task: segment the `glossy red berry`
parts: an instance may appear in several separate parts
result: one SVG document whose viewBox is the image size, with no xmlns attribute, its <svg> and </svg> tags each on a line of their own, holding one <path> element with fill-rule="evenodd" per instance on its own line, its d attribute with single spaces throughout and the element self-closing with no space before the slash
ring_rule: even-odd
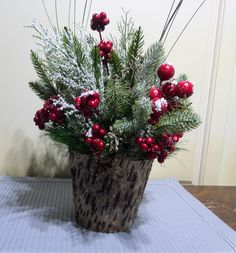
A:
<svg viewBox="0 0 236 253">
<path fill-rule="evenodd" d="M 106 12 L 101 12 L 100 15 L 100 20 L 106 19 L 107 17 L 107 16 Z"/>
<path fill-rule="evenodd" d="M 158 155 L 155 153 L 151 151 L 148 151 L 148 157 L 152 159 L 156 159 Z"/>
<path fill-rule="evenodd" d="M 85 143 L 90 144 L 92 144 L 93 140 L 92 138 L 88 137 L 84 139 Z"/>
<path fill-rule="evenodd" d="M 101 151 L 105 149 L 105 145 L 103 141 L 99 139 L 97 139 L 96 142 L 96 148 Z"/>
<path fill-rule="evenodd" d="M 148 151 L 149 148 L 147 144 L 143 143 L 140 144 L 140 149 L 144 152 Z"/>
<path fill-rule="evenodd" d="M 155 143 L 155 139 L 152 137 L 148 137 L 145 139 L 145 143 L 148 145 L 152 145 L 151 144 Z"/>
<path fill-rule="evenodd" d="M 156 153 L 157 152 L 161 150 L 160 146 L 159 146 L 156 144 L 155 143 L 152 147 L 152 152 Z"/>
<path fill-rule="evenodd" d="M 157 98 L 162 98 L 162 93 L 160 89 L 159 89 L 155 86 L 154 86 L 150 89 L 149 94 L 150 99 Z"/>
<path fill-rule="evenodd" d="M 106 131 L 104 128 L 101 128 L 99 131 L 99 135 L 101 136 L 105 136 L 107 132 Z"/>
<path fill-rule="evenodd" d="M 96 124 L 93 124 L 92 129 L 93 134 L 94 133 L 98 133 L 101 127 L 100 126 L 98 123 L 94 123 Z"/>
<path fill-rule="evenodd" d="M 176 84 L 170 82 L 166 82 L 168 83 L 163 84 L 162 89 L 163 96 L 167 99 L 169 99 L 175 96 L 176 94 Z"/>
<path fill-rule="evenodd" d="M 186 98 L 190 97 L 193 93 L 193 84 L 191 82 L 187 81 L 182 81 L 178 83 L 176 89 L 176 95 L 180 98 Z"/>
<path fill-rule="evenodd" d="M 81 100 L 80 97 L 76 97 L 74 100 L 75 108 L 78 109 L 79 109 L 81 104 Z"/>
<path fill-rule="evenodd" d="M 145 138 L 139 137 L 138 136 L 135 140 L 136 143 L 139 144 L 144 143 L 145 142 Z"/>
<path fill-rule="evenodd" d="M 167 80 L 171 79 L 174 75 L 175 74 L 175 70 L 173 66 L 169 64 L 165 63 L 166 64 L 161 64 L 157 70 L 157 74 L 161 81 Z"/>
</svg>

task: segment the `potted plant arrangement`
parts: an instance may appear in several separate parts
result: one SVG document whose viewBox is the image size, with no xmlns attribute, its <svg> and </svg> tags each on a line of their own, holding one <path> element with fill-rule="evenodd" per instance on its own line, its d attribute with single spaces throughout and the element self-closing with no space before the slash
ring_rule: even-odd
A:
<svg viewBox="0 0 236 253">
<path fill-rule="evenodd" d="M 144 52 L 144 37 L 141 27 L 135 28 L 132 20 L 126 14 L 118 26 L 121 36 L 107 41 L 102 37 L 110 21 L 105 12 L 92 14 L 91 29 L 97 33 L 97 39 L 79 26 L 75 31 L 68 27 L 64 27 L 61 31 L 56 29 L 54 34 L 50 35 L 47 30 L 40 26 L 33 25 L 43 52 L 43 57 L 31 50 L 31 60 L 40 79 L 29 84 L 32 89 L 44 102 L 43 108 L 37 111 L 34 118 L 35 124 L 55 141 L 65 144 L 68 148 L 73 185 L 74 201 L 76 209 L 76 220 L 78 224 L 93 231 L 110 232 L 126 231 L 134 221 L 149 175 L 154 159 L 161 163 L 179 149 L 177 145 L 183 134 L 197 127 L 200 123 L 199 117 L 193 110 L 189 98 L 193 93 L 193 83 L 189 81 L 185 75 L 175 76 L 175 68 L 166 62 L 163 39 L 171 22 L 170 17 L 167 21 L 160 40 L 152 45 Z"/>
</svg>

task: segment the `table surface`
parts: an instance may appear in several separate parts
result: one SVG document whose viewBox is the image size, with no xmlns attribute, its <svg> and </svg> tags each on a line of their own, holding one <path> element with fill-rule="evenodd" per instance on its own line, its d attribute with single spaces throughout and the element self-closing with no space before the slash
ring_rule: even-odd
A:
<svg viewBox="0 0 236 253">
<path fill-rule="evenodd" d="M 233 229 L 236 230 L 236 186 L 199 186 L 187 185 L 183 185 L 186 190 L 199 200 L 209 209 L 227 224 Z"/>
<path fill-rule="evenodd" d="M 93 253 L 128 253 L 132 252 L 139 253 L 176 252 L 182 253 L 189 252 L 236 252 L 236 232 L 222 221 L 182 187 L 176 180 L 172 179 L 149 181 L 146 188 L 144 197 L 139 209 L 137 218 L 128 232 L 109 234 L 91 232 L 77 226 L 75 222 L 75 215 L 72 197 L 72 185 L 70 179 L 15 178 L 0 177 L 0 252 L 70 252 Z"/>
</svg>

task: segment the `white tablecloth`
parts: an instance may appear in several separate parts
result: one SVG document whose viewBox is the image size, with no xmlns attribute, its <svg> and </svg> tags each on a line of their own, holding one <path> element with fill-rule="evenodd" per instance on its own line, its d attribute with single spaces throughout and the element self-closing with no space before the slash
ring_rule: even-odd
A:
<svg viewBox="0 0 236 253">
<path fill-rule="evenodd" d="M 146 189 L 144 198 L 140 207 L 136 221 L 129 232 L 112 234 L 94 233 L 77 227 L 74 218 L 74 208 L 72 200 L 71 179 L 18 178 L 0 177 L 0 252 L 67 252 L 90 253 L 118 253 L 138 252 L 142 253 L 173 252 L 236 252 L 236 232 L 231 229 L 184 189 L 175 179 L 169 179 L 149 182 Z"/>
</svg>

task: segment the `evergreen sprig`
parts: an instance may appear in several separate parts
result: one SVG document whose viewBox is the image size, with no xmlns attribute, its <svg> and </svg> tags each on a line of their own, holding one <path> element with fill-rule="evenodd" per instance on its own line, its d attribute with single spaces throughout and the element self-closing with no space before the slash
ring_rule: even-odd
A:
<svg viewBox="0 0 236 253">
<path fill-rule="evenodd" d="M 47 69 L 43 62 L 43 60 L 39 57 L 37 53 L 31 50 L 31 59 L 35 70 L 37 74 L 40 79 L 40 81 L 36 82 L 30 82 L 30 86 L 42 99 L 46 98 L 50 98 L 49 97 L 57 94 L 56 88 L 54 87 L 53 82 L 50 77 L 47 71 Z"/>
<path fill-rule="evenodd" d="M 174 110 L 170 112 L 161 118 L 157 125 L 156 124 L 155 134 L 166 132 L 171 134 L 175 133 L 184 132 L 188 132 L 196 128 L 200 125 L 201 121 L 199 115 L 193 111 L 191 107 L 186 107 L 185 109 L 179 110 Z"/>
<path fill-rule="evenodd" d="M 101 60 L 98 46 L 96 46 L 92 48 L 91 55 L 92 60 L 93 64 L 93 68 L 94 74 L 97 84 L 97 86 L 101 77 Z"/>
<path fill-rule="evenodd" d="M 135 82 L 135 78 L 136 72 L 139 66 L 143 48 L 144 44 L 144 36 L 141 27 L 139 27 L 134 33 L 129 47 L 127 57 L 127 61 L 126 66 L 128 71 L 126 79 L 130 84 L 131 89 L 134 86 Z"/>
</svg>

